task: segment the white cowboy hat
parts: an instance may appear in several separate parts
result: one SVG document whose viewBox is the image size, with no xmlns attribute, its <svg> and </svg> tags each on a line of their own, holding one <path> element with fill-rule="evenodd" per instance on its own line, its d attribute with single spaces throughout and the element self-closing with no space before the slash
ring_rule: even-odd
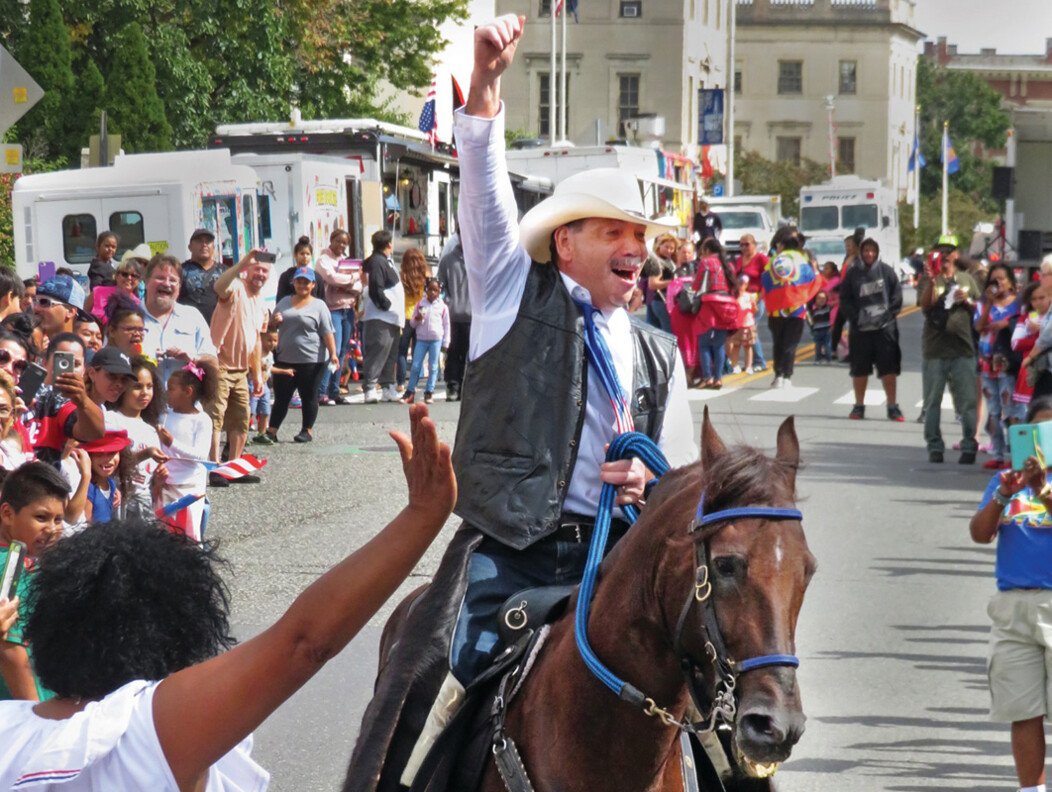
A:
<svg viewBox="0 0 1052 792">
<path fill-rule="evenodd" d="M 581 172 L 566 179 L 557 185 L 552 195 L 530 210 L 522 219 L 519 226 L 521 243 L 533 260 L 543 264 L 551 260 L 550 239 L 555 229 L 573 221 L 591 218 L 610 218 L 646 226 L 646 237 L 650 238 L 680 225 L 677 217 L 664 217 L 653 220 L 646 216 L 638 181 L 631 173 L 614 168 L 601 168 Z"/>
</svg>

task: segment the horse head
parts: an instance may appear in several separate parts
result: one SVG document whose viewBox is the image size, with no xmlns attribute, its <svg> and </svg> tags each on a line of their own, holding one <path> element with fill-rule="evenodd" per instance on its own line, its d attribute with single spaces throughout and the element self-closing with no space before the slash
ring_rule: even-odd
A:
<svg viewBox="0 0 1052 792">
<path fill-rule="evenodd" d="M 776 456 L 772 458 L 749 446 L 727 448 L 711 424 L 706 408 L 701 435 L 702 463 L 670 477 L 673 486 L 652 498 L 647 511 L 668 527 L 670 541 L 682 547 L 682 526 L 689 521 L 691 551 L 674 553 L 666 609 L 667 624 L 676 626 L 674 643 L 697 714 L 707 725 L 723 719 L 732 727 L 735 756 L 741 769 L 752 776 L 765 776 L 786 759 L 803 732 L 805 718 L 796 681 L 795 630 L 805 591 L 817 565 L 809 550 L 795 504 L 795 480 L 800 450 L 791 416 L 778 429 Z"/>
</svg>

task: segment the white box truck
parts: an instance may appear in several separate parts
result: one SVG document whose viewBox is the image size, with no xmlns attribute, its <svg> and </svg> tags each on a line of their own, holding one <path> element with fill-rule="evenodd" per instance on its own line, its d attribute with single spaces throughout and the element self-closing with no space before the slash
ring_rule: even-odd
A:
<svg viewBox="0 0 1052 792">
<path fill-rule="evenodd" d="M 860 227 L 865 228 L 865 235 L 876 240 L 880 247 L 881 260 L 900 270 L 901 254 L 897 198 L 895 190 L 876 180 L 866 180 L 854 175 L 836 176 L 827 183 L 802 188 L 800 194 L 800 216 L 799 227 L 807 239 L 806 246 L 816 254 L 820 263 L 833 260 L 839 265 L 844 259 L 844 239 Z"/>
<path fill-rule="evenodd" d="M 740 238 L 749 233 L 756 239 L 758 251 L 766 251 L 769 247 L 771 239 L 781 220 L 781 195 L 744 195 L 743 196 L 706 198 L 711 210 L 720 217 L 722 225 L 719 241 L 730 254 L 737 255 L 740 251 Z"/>
<path fill-rule="evenodd" d="M 215 234 L 217 255 L 232 263 L 258 244 L 257 174 L 250 168 L 232 163 L 229 150 L 210 150 L 117 156 L 112 167 L 66 170 L 23 176 L 15 184 L 12 196 L 16 269 L 22 279 L 38 274 L 38 263 L 50 260 L 58 267 L 68 267 L 86 284 L 87 269 L 94 255 L 97 234 L 110 230 L 119 236 L 118 256 L 145 241 L 154 253 L 168 252 L 183 261 L 188 255 L 187 243 L 195 228 L 207 228 Z"/>
</svg>

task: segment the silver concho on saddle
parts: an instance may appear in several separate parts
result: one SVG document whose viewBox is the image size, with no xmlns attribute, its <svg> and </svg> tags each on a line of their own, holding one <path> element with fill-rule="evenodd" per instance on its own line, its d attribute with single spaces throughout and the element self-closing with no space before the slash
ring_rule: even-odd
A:
<svg viewBox="0 0 1052 792">
<path fill-rule="evenodd" d="M 554 586 L 536 587 L 522 590 L 508 598 L 501 607 L 498 632 L 502 645 L 509 646 L 519 640 L 526 630 L 535 630 L 544 624 L 555 621 L 562 616 L 572 593 L 577 586 L 577 583 Z"/>
</svg>

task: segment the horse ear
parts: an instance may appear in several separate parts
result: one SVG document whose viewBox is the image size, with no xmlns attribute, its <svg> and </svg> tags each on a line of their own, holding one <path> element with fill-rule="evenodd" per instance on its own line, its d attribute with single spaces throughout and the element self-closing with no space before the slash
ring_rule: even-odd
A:
<svg viewBox="0 0 1052 792">
<path fill-rule="evenodd" d="M 777 444 L 776 459 L 790 466 L 793 471 L 793 477 L 795 486 L 795 470 L 799 463 L 799 443 L 795 429 L 794 416 L 789 416 L 780 426 L 777 435 Z"/>
<path fill-rule="evenodd" d="M 726 446 L 714 428 L 710 420 L 708 406 L 706 405 L 703 412 L 703 417 L 701 439 L 701 457 L 705 468 L 709 467 L 714 459 L 726 450 Z"/>
</svg>

